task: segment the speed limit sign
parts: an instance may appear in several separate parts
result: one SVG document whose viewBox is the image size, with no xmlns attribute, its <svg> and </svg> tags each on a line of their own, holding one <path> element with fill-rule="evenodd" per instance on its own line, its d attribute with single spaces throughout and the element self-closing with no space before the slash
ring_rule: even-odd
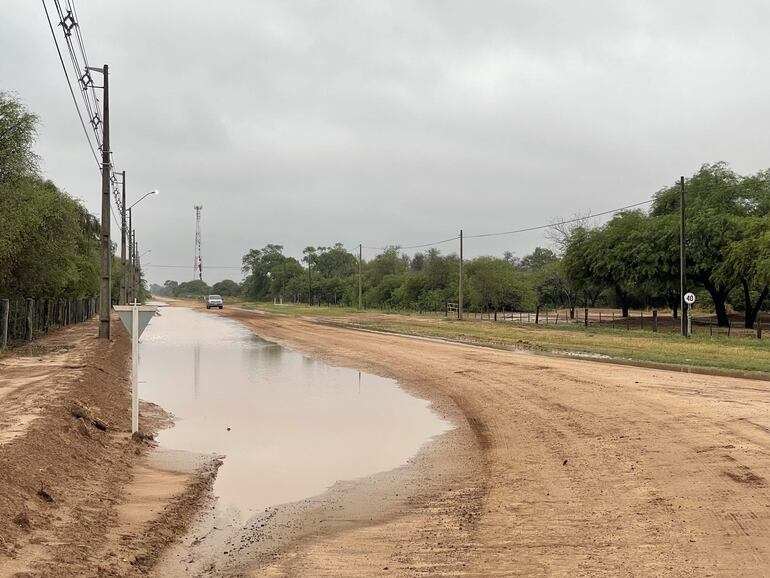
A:
<svg viewBox="0 0 770 578">
<path fill-rule="evenodd" d="M 688 305 L 692 305 L 696 300 L 696 297 L 694 293 L 690 292 L 689 292 L 684 295 L 684 300 Z"/>
</svg>

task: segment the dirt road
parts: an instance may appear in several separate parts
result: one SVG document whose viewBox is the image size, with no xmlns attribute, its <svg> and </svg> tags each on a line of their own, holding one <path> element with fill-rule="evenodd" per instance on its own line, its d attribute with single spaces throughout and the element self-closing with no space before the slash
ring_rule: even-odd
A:
<svg viewBox="0 0 770 578">
<path fill-rule="evenodd" d="M 242 321 L 259 334 L 328 361 L 398 379 L 409 391 L 435 401 L 439 410 L 454 419 L 466 444 L 418 466 L 424 479 L 440 478 L 428 491 L 413 493 L 404 503 L 382 515 L 371 515 L 371 522 L 352 526 L 332 511 L 313 509 L 314 529 L 288 542 L 269 558 L 257 559 L 247 573 L 258 576 L 382 576 L 449 575 L 453 576 L 574 575 L 760 576 L 770 574 L 770 387 L 768 383 L 533 356 L 331 327 L 317 322 L 227 309 L 217 313 Z"/>
</svg>

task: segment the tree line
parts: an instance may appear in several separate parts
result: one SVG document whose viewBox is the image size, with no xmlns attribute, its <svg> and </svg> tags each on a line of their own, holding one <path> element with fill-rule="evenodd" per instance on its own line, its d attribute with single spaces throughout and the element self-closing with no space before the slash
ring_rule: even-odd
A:
<svg viewBox="0 0 770 578">
<path fill-rule="evenodd" d="M 0 298 L 85 298 L 98 296 L 100 277 L 100 222 L 80 202 L 43 177 L 39 168 L 40 160 L 33 150 L 39 119 L 15 95 L 0 91 Z M 112 253 L 112 301 L 117 304 L 121 274 L 120 260 L 115 254 L 116 246 L 113 242 Z M 145 282 L 141 278 L 140 292 L 146 296 Z"/>
<path fill-rule="evenodd" d="M 0 92 L 0 297 L 7 298 L 31 297 L 36 298 L 83 298 L 97 295 L 99 286 L 99 222 L 81 203 L 58 188 L 53 182 L 42 177 L 39 168 L 39 160 L 33 149 L 37 131 L 38 117 L 32 113 L 13 95 Z"/>
<path fill-rule="evenodd" d="M 576 307 L 617 306 L 625 317 L 631 308 L 669 307 L 677 317 L 679 304 L 679 184 L 655 192 L 649 210 L 622 211 L 601 226 L 591 226 L 589 217 L 567 225 L 555 225 L 551 235 L 556 249 L 540 247 L 520 258 L 507 251 L 503 257 L 483 256 L 464 261 L 463 301 L 470 310 L 534 310 L 537 306 L 566 307 L 573 315 Z M 770 280 L 770 170 L 746 177 L 738 175 L 725 163 L 705 165 L 686 182 L 687 289 L 698 293 L 700 306 L 712 306 L 720 326 L 729 324 L 728 310 L 742 311 L 745 325 L 751 328 L 767 303 Z M 227 280 L 210 287 L 201 281 L 179 283 L 170 280 L 152 289 L 161 294 L 181 296 L 214 293 L 259 301 L 272 300 L 352 306 L 358 305 L 358 258 L 339 243 L 332 246 L 308 246 L 300 259 L 285 255 L 281 245 L 271 244 L 243 255 L 243 282 Z M 448 302 L 458 302 L 459 260 L 456 253 L 443 254 L 434 248 L 408 255 L 394 245 L 360 264 L 363 307 L 431 311 L 443 311 Z"/>
</svg>

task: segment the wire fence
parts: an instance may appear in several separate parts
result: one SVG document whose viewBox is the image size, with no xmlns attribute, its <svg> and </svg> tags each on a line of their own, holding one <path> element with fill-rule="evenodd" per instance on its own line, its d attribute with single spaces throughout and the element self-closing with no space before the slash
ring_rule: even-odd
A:
<svg viewBox="0 0 770 578">
<path fill-rule="evenodd" d="M 631 331 L 670 332 L 677 333 L 681 331 L 681 319 L 668 312 L 662 314 L 656 310 L 648 311 L 629 311 L 625 317 L 620 310 L 603 309 L 550 309 L 543 307 L 533 311 L 497 310 L 465 310 L 463 315 L 464 319 L 472 319 L 482 321 L 505 322 L 557 326 L 575 325 L 589 327 Z M 693 314 L 691 325 L 692 334 L 715 336 L 754 338 L 762 338 L 763 328 L 767 326 L 767 318 L 760 314 L 752 328 L 745 328 L 742 316 L 734 315 L 729 316 L 727 325 L 720 326 L 716 315 L 704 314 Z M 448 303 L 445 313 L 447 317 L 457 317 L 457 304 Z"/>
<path fill-rule="evenodd" d="M 57 327 L 83 322 L 95 316 L 97 310 L 98 298 L 73 298 L 39 299 L 28 298 L 6 299 L 0 298 L 0 349 L 4 349 L 16 342 L 33 340 L 37 335 L 44 334 Z"/>
</svg>

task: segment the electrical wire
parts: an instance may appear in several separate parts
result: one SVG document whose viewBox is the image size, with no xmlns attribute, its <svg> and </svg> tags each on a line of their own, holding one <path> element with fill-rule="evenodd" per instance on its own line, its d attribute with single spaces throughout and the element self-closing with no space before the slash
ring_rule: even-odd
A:
<svg viewBox="0 0 770 578">
<path fill-rule="evenodd" d="M 71 83 L 61 51 L 58 44 L 45 0 L 41 0 L 42 2 L 49 25 L 55 44 L 56 49 L 64 72 L 66 81 L 76 109 L 78 116 L 89 146 L 96 162 L 98 169 L 101 169 L 101 164 L 94 148 L 91 138 L 87 129 Z"/>
<path fill-rule="evenodd" d="M 464 239 L 490 237 L 508 235 L 545 229 L 560 225 L 568 224 L 581 221 L 590 218 L 602 216 L 619 212 L 652 203 L 654 199 L 649 200 L 614 209 L 586 216 L 552 223 L 545 225 L 541 225 L 514 230 L 494 233 L 489 233 L 470 235 L 464 235 Z"/>
<path fill-rule="evenodd" d="M 143 265 L 147 267 L 166 268 L 172 268 L 189 269 L 189 265 L 181 265 L 149 264 Z M 236 269 L 240 270 L 244 267 L 240 266 L 213 266 L 207 265 L 206 268 L 209 269 Z"/>
<path fill-rule="evenodd" d="M 89 118 L 97 148 L 101 151 L 103 147 L 99 127 L 104 125 L 100 110 L 100 102 L 96 92 L 96 88 L 90 75 L 89 62 L 74 0 L 66 0 L 66 15 L 60 0 L 53 0 L 57 12 L 72 66 L 77 75 L 84 108 Z M 85 131 L 99 170 L 102 171 L 102 165 L 92 143 L 70 81 L 61 51 L 58 44 L 45 0 L 42 0 L 45 11 L 60 58 L 65 75 L 83 127 Z M 113 197 L 118 210 L 122 215 L 123 209 L 120 194 L 117 185 L 114 157 L 114 152 L 110 150 L 110 163 L 109 168 Z M 72 38 L 73 31 L 78 46 L 73 45 Z"/>
</svg>

